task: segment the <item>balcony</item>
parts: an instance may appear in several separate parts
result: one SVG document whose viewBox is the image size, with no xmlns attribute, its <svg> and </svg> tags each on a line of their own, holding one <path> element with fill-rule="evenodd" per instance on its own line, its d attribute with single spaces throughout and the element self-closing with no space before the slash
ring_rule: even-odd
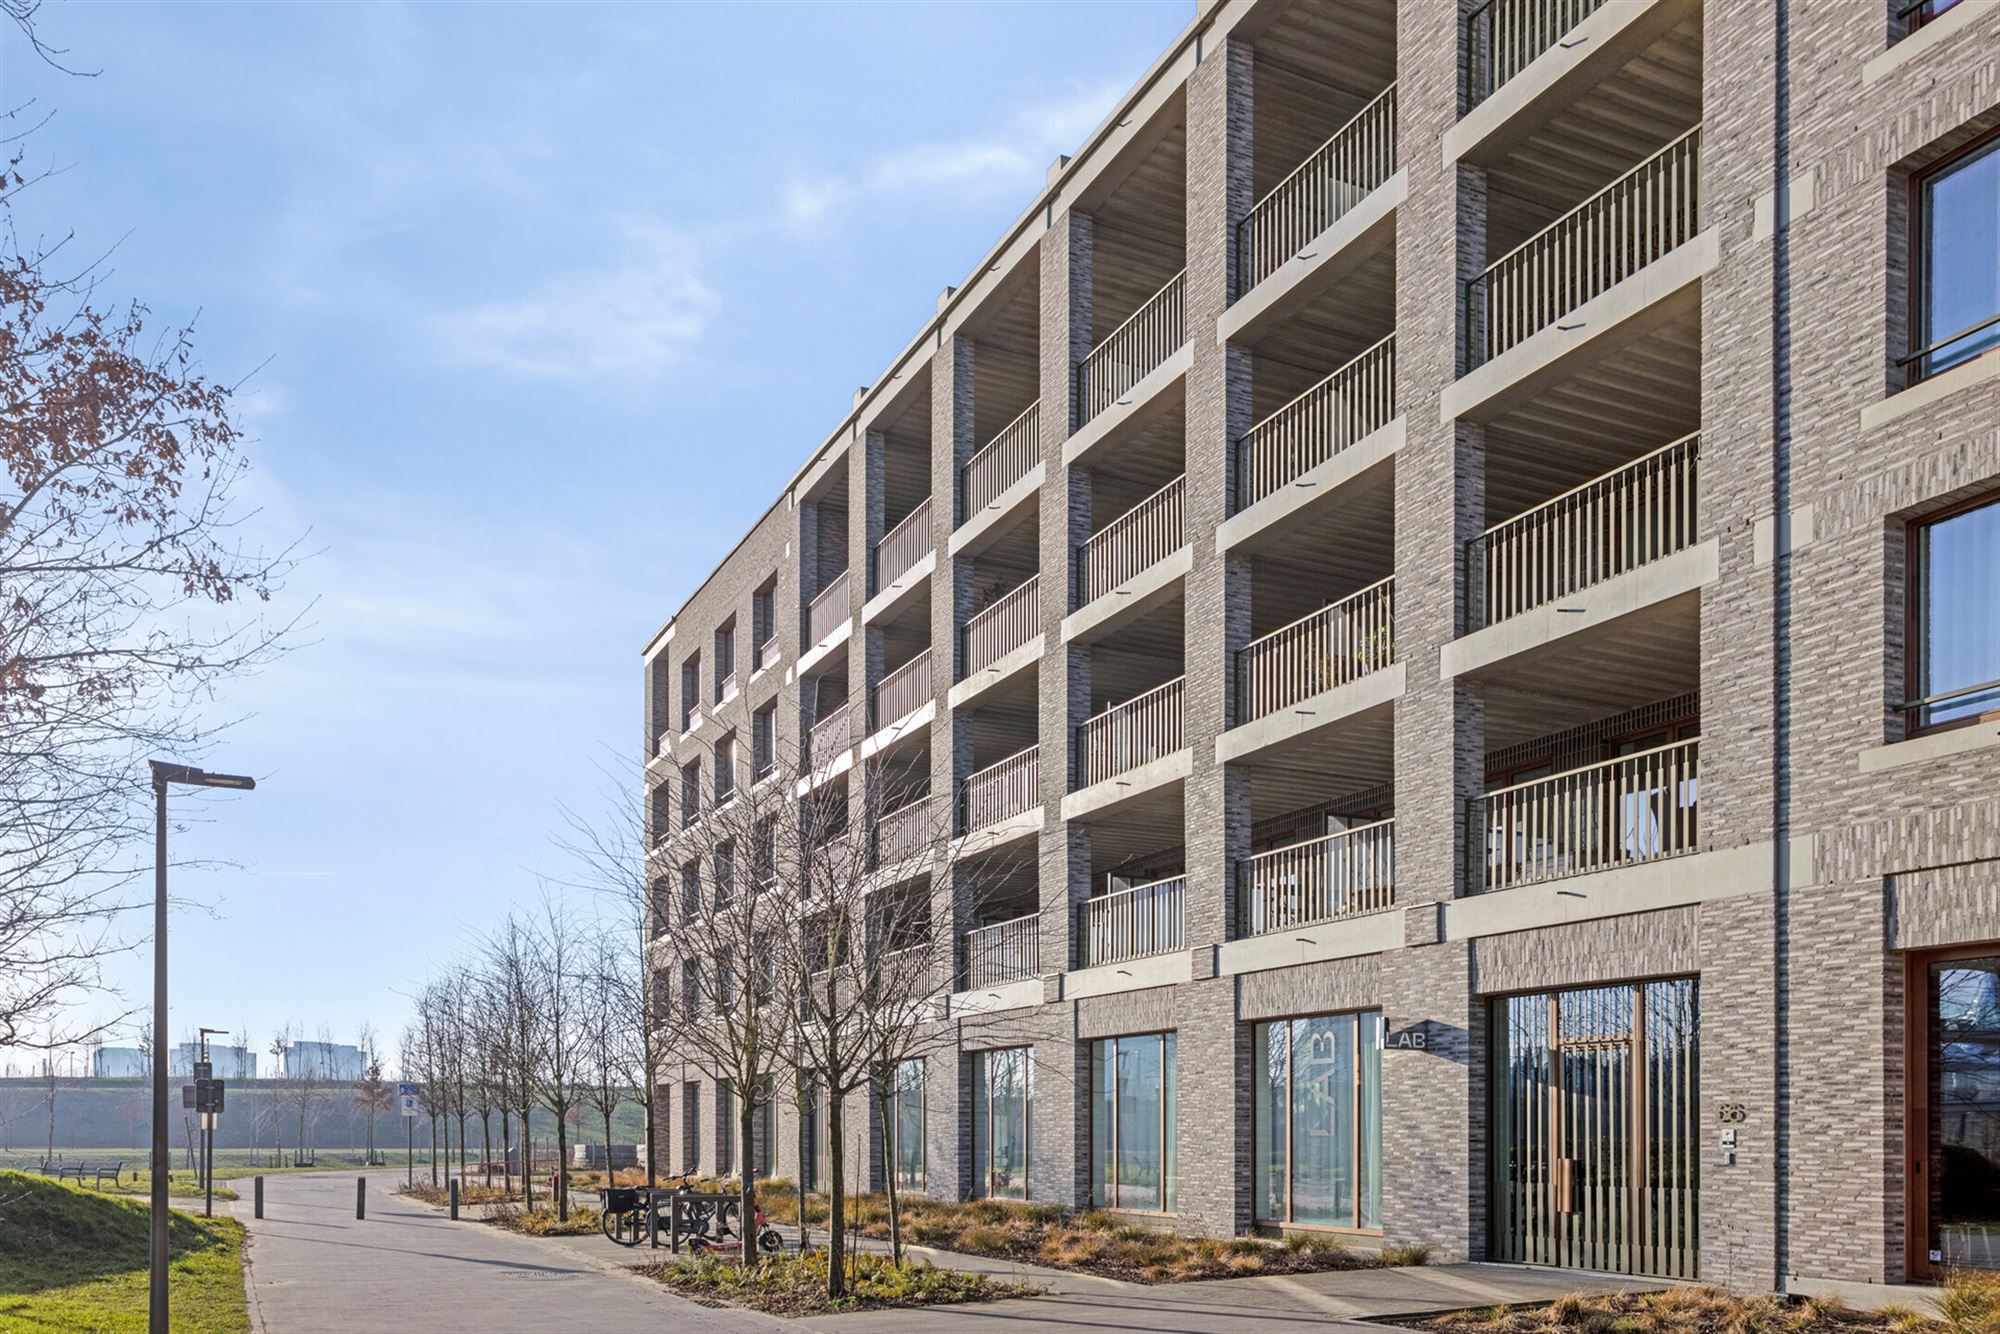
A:
<svg viewBox="0 0 2000 1334">
<path fill-rule="evenodd" d="M 1034 575 L 972 616 L 964 629 L 964 653 L 965 671 L 968 678 L 987 670 L 1007 655 L 1030 643 L 1039 632 L 1039 575 Z"/>
<path fill-rule="evenodd" d="M 993 505 L 1011 487 L 1029 474 L 1041 460 L 1039 405 L 1036 401 L 963 464 L 960 474 L 959 523 L 963 524 Z"/>
<path fill-rule="evenodd" d="M 1392 83 L 1256 204 L 1238 226 L 1239 292 L 1248 292 L 1322 234 L 1392 175 L 1396 169 L 1397 87 Z"/>
<path fill-rule="evenodd" d="M 850 615 L 850 602 L 848 588 L 848 572 L 844 569 L 811 601 L 808 612 L 808 641 L 811 646 L 820 644 L 846 623 Z"/>
<path fill-rule="evenodd" d="M 1469 361 L 1477 364 L 1494 359 L 1694 238 L 1700 229 L 1700 126 L 1695 126 L 1489 266 L 1466 289 Z"/>
<path fill-rule="evenodd" d="M 965 985 L 968 990 L 986 988 L 1039 975 L 1039 914 L 1028 915 L 975 929 L 964 936 L 966 962 Z"/>
<path fill-rule="evenodd" d="M 1383 580 L 1249 643 L 1237 656 L 1241 721 L 1254 721 L 1382 669 L 1394 663 L 1393 614 L 1393 577 Z"/>
<path fill-rule="evenodd" d="M 1606 0 L 1489 0 L 1466 15 L 1464 42 L 1468 106 L 1477 106 L 1604 4 Z"/>
<path fill-rule="evenodd" d="M 930 499 L 926 496 L 915 508 L 877 543 L 873 555 L 873 592 L 878 593 L 892 585 L 932 551 L 934 544 Z"/>
<path fill-rule="evenodd" d="M 1038 805 L 1039 746 L 1032 746 L 969 776 L 964 785 L 964 828 L 967 833 L 976 832 L 1033 809 Z"/>
<path fill-rule="evenodd" d="M 737 673 L 731 671 L 718 682 L 716 690 L 718 707 L 731 701 L 738 695 L 739 691 Z"/>
<path fill-rule="evenodd" d="M 1237 444 L 1237 508 L 1239 512 L 1272 495 L 1393 420 L 1396 415 L 1395 386 L 1395 339 L 1392 333 L 1250 429 Z"/>
<path fill-rule="evenodd" d="M 808 760 L 812 772 L 819 773 L 830 767 L 850 749 L 852 743 L 851 706 L 843 704 L 815 723 L 808 734 Z"/>
<path fill-rule="evenodd" d="M 1079 427 L 1113 405 L 1171 357 L 1186 343 L 1185 304 L 1185 269 L 1148 300 L 1114 332 L 1086 354 L 1076 371 L 1077 423 Z"/>
<path fill-rule="evenodd" d="M 1175 679 L 1102 712 L 1079 726 L 1077 740 L 1077 785 L 1080 790 L 1115 777 L 1147 763 L 1179 752 L 1183 746 L 1183 708 L 1185 676 Z"/>
<path fill-rule="evenodd" d="M 1173 480 L 1088 538 L 1077 551 L 1077 604 L 1079 608 L 1104 595 L 1180 549 L 1184 543 L 1185 475 Z"/>
<path fill-rule="evenodd" d="M 886 727 L 907 717 L 932 701 L 931 650 L 925 649 L 907 662 L 886 674 L 876 686 L 871 697 L 869 726 L 871 731 Z"/>
<path fill-rule="evenodd" d="M 1687 854 L 1697 849 L 1698 738 L 1687 739 L 1495 790 L 1470 801 L 1468 845 L 1483 863 L 1470 869 L 1468 887 L 1475 892 L 1509 888 Z"/>
<path fill-rule="evenodd" d="M 1493 527 L 1467 544 L 1467 633 L 1555 601 L 1688 548 L 1698 540 L 1698 487 L 1699 435 L 1689 435 Z"/>
<path fill-rule="evenodd" d="M 1387 819 L 1251 856 L 1238 863 L 1238 901 L 1241 935 L 1252 936 L 1358 916 L 1394 906 L 1394 820 Z"/>
<path fill-rule="evenodd" d="M 1178 876 L 1091 898 L 1080 905 L 1079 967 L 1117 963 L 1185 948 L 1185 876 Z"/>
<path fill-rule="evenodd" d="M 875 825 L 874 865 L 878 867 L 895 865 L 924 855 L 932 843 L 931 803 L 928 797 L 920 797 L 892 811 L 879 815 Z"/>
<path fill-rule="evenodd" d="M 777 635 L 773 634 L 757 647 L 756 654 L 756 671 L 768 670 L 778 664 L 781 651 Z"/>
</svg>

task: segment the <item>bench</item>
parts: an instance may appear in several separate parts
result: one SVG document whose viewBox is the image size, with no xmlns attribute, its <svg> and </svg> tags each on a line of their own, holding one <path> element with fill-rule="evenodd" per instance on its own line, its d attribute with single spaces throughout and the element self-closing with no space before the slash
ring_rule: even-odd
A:
<svg viewBox="0 0 2000 1334">
<path fill-rule="evenodd" d="M 102 1189 L 107 1178 L 115 1185 L 122 1179 L 123 1160 L 109 1161 L 84 1161 L 71 1164 L 60 1164 L 56 1175 L 58 1180 L 72 1176 L 80 1188 L 84 1185 L 86 1177 L 90 1177 L 95 1188 Z"/>
</svg>

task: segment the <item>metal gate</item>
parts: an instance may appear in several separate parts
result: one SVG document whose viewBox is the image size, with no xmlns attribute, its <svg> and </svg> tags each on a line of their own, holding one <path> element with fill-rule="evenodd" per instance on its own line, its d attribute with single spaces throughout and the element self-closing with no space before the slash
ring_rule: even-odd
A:
<svg viewBox="0 0 2000 1334">
<path fill-rule="evenodd" d="M 1492 1254 L 1496 1260 L 1678 1278 L 1698 1276 L 1698 1000 L 1693 978 L 1513 996 L 1494 1003 Z"/>
</svg>

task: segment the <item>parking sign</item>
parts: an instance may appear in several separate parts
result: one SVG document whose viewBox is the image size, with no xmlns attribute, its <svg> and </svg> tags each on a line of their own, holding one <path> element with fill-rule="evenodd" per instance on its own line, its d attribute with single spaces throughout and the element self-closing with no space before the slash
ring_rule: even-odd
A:
<svg viewBox="0 0 2000 1334">
<path fill-rule="evenodd" d="M 413 1082 L 398 1082 L 397 1089 L 400 1115 L 407 1118 L 414 1118 L 420 1114 L 418 1105 L 420 1093 L 420 1085 Z"/>
</svg>

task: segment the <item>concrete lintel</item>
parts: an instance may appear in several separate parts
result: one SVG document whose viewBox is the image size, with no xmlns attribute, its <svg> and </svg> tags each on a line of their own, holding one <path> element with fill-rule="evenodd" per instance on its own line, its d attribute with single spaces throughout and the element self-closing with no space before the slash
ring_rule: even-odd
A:
<svg viewBox="0 0 2000 1334">
<path fill-rule="evenodd" d="M 1065 617 L 1062 623 L 1062 638 L 1065 643 L 1090 643 L 1107 636 L 1120 624 L 1170 600 L 1181 592 L 1181 583 L 1191 573 L 1193 561 L 1192 545 L 1181 548 Z"/>
<path fill-rule="evenodd" d="M 954 848 L 955 855 L 961 857 L 980 855 L 1023 837 L 1039 835 L 1044 826 L 1045 812 L 1043 807 L 1037 806 L 1029 810 L 994 823 L 959 837 Z"/>
<path fill-rule="evenodd" d="M 1865 431 L 1872 431 L 1898 419 L 1929 407 L 1950 396 L 2000 377 L 2000 351 L 1989 351 L 1966 362 L 1864 406 L 1860 412 L 1860 426 Z"/>
<path fill-rule="evenodd" d="M 894 611 L 925 588 L 936 567 L 936 553 L 934 549 L 922 557 L 908 570 L 864 604 L 861 618 L 864 626 Z"/>
<path fill-rule="evenodd" d="M 1440 670 L 1445 680 L 1467 675 L 1701 588 L 1719 577 L 1719 540 L 1713 537 L 1695 546 L 1441 645 Z"/>
<path fill-rule="evenodd" d="M 810 674 L 814 668 L 829 657 L 835 649 L 845 644 L 852 634 L 853 620 L 851 614 L 838 628 L 801 655 L 796 665 L 797 674 L 801 679 Z"/>
<path fill-rule="evenodd" d="M 1069 1000 L 1177 984 L 1193 981 L 1192 956 L 1186 949 L 1112 964 L 1105 964 L 1074 970 L 1062 975 L 1062 999 Z"/>
<path fill-rule="evenodd" d="M 1038 633 L 1033 639 L 950 687 L 947 704 L 953 711 L 962 708 L 986 690 L 1012 677 L 1015 673 L 1037 664 L 1043 655 L 1045 638 Z"/>
<path fill-rule="evenodd" d="M 1044 986 L 1040 975 L 990 987 L 951 993 L 948 1009 L 953 1016 L 988 1014 L 1018 1009 L 1039 1007 L 1043 1002 Z"/>
<path fill-rule="evenodd" d="M 1217 947 L 1216 972 L 1221 977 L 1383 952 L 1404 947 L 1401 912 L 1393 909 L 1336 921 L 1276 930 L 1267 934 L 1228 942 Z"/>
<path fill-rule="evenodd" d="M 1861 71 L 1862 84 L 1865 89 L 1888 77 L 1970 28 L 2000 17 L 2000 0 L 1960 0 L 1962 1 L 1866 62 Z M 2000 39 L 2000 33 L 1988 32 L 1989 43 Z"/>
<path fill-rule="evenodd" d="M 1294 515 L 1338 495 L 1343 487 L 1390 460 L 1403 450 L 1406 439 L 1406 420 L 1401 415 L 1303 474 L 1284 487 L 1225 520 L 1216 531 L 1216 549 L 1219 554 L 1264 535 Z"/>
<path fill-rule="evenodd" d="M 887 725 L 878 729 L 863 740 L 860 749 L 860 758 L 865 761 L 905 740 L 915 737 L 925 731 L 935 719 L 936 703 L 934 699 L 926 702 L 916 709 Z"/>
<path fill-rule="evenodd" d="M 1184 748 L 1172 754 L 1147 762 L 1123 773 L 1065 795 L 1062 800 L 1061 816 L 1065 820 L 1078 820 L 1102 815 L 1133 800 L 1186 780 L 1192 773 L 1192 749 Z"/>
<path fill-rule="evenodd" d="M 1772 892 L 1774 875 L 1772 844 L 1767 840 L 1734 847 L 1638 863 L 1609 870 L 1470 895 L 1445 906 L 1445 939 L 1460 940 Z"/>
<path fill-rule="evenodd" d="M 1394 240 L 1396 211 L 1408 196 L 1407 169 L 1399 170 L 1225 310 L 1217 319 L 1217 342 L 1251 341 L 1310 302 Z"/>
<path fill-rule="evenodd" d="M 1190 339 L 1122 395 L 1109 407 L 1101 411 L 1070 435 L 1063 446 L 1063 463 L 1071 467 L 1093 450 L 1127 437 L 1134 431 L 1163 412 L 1176 401 L 1173 389 L 1183 386 L 1193 361 L 1193 345 Z"/>
<path fill-rule="evenodd" d="M 952 533 L 948 545 L 948 553 L 952 558 L 974 555 L 991 545 L 1015 526 L 1035 513 L 1035 507 L 1027 502 L 1039 492 L 1046 475 L 1046 465 L 1039 462 L 976 515 L 971 516 Z"/>
<path fill-rule="evenodd" d="M 1216 738 L 1216 756 L 1219 764 L 1240 760 L 1265 749 L 1299 741 L 1319 730 L 1392 703 L 1404 694 L 1406 683 L 1406 664 L 1397 661 L 1388 667 L 1313 696 L 1263 718 L 1229 729 Z"/>
<path fill-rule="evenodd" d="M 1459 161 L 1485 166 L 1495 163 L 1611 75 L 1684 16 L 1698 11 L 1699 0 L 1625 0 L 1599 8 L 1496 90 L 1442 135 L 1442 163 L 1447 171 Z"/>
<path fill-rule="evenodd" d="M 2000 724 L 1987 721 L 1927 733 L 1901 741 L 1862 750 L 1857 755 L 1857 771 L 1866 774 L 1913 765 L 1926 765 L 1958 755 L 2000 747 Z"/>
<path fill-rule="evenodd" d="M 1488 420 L 1543 389 L 1546 385 L 1611 354 L 1698 303 L 1699 281 L 1719 263 L 1719 232 L 1712 227 L 1445 387 L 1440 399 L 1440 421 Z"/>
</svg>

